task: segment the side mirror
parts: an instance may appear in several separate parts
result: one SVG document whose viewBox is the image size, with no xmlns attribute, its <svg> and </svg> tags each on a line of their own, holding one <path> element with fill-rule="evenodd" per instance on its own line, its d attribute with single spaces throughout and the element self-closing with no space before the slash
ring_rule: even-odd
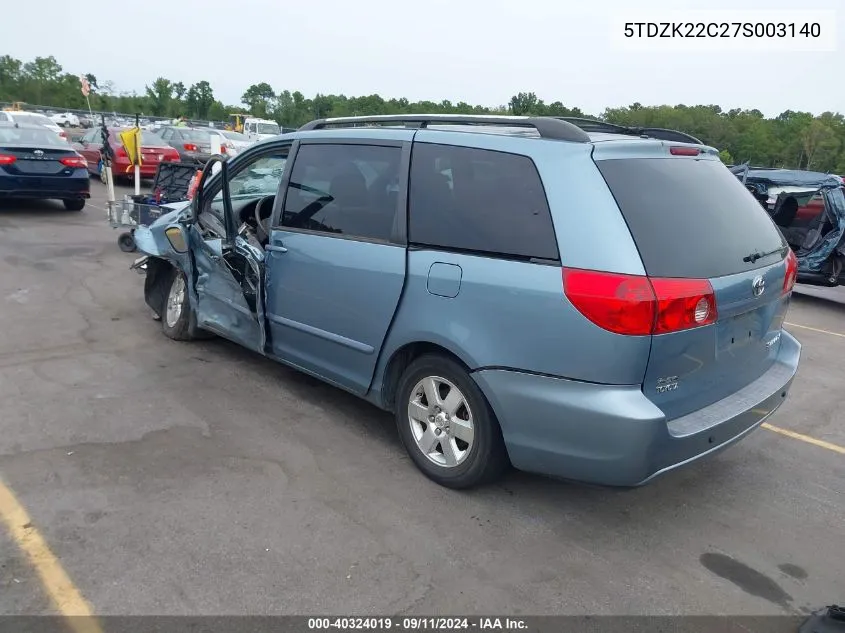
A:
<svg viewBox="0 0 845 633">
<path fill-rule="evenodd" d="M 181 227 L 177 226 L 173 226 L 166 229 L 165 234 L 172 248 L 178 253 L 184 253 L 188 251 L 188 246 L 186 237 Z"/>
</svg>

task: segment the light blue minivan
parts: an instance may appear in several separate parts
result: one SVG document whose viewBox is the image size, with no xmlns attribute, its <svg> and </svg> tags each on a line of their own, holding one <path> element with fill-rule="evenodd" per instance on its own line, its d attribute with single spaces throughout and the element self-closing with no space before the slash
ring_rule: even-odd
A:
<svg viewBox="0 0 845 633">
<path fill-rule="evenodd" d="M 801 345 L 782 328 L 796 277 L 796 258 L 764 209 L 720 161 L 716 150 L 680 132 L 630 129 L 573 119 L 440 115 L 406 115 L 321 120 L 254 146 L 229 161 L 211 160 L 194 199 L 135 232 L 147 303 L 160 318 L 165 335 L 180 341 L 214 333 L 353 393 L 394 414 L 401 439 L 416 466 L 434 482 L 460 489 L 492 481 L 510 465 L 522 470 L 607 485 L 634 486 L 728 446 L 753 431 L 783 403 L 798 368 Z"/>
</svg>

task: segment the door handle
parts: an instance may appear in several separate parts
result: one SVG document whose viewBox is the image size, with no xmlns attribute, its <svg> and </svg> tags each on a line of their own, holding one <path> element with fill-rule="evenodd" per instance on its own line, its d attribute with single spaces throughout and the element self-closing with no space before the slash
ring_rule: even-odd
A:
<svg viewBox="0 0 845 633">
<path fill-rule="evenodd" d="M 285 247 L 280 245 L 277 245 L 269 244 L 266 248 L 267 251 L 272 252 L 283 253 L 285 253 L 289 250 Z"/>
</svg>

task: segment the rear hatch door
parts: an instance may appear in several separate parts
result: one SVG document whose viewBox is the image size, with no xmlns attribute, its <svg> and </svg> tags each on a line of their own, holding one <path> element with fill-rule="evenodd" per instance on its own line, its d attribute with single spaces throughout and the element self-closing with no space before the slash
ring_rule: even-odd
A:
<svg viewBox="0 0 845 633">
<path fill-rule="evenodd" d="M 626 221 L 637 246 L 647 275 L 652 278 L 707 280 L 713 289 L 717 319 L 710 324 L 653 336 L 651 351 L 642 391 L 672 420 L 724 398 L 759 378 L 775 362 L 779 349 L 780 333 L 788 305 L 788 296 L 783 293 L 788 246 L 768 214 L 709 148 L 701 148 L 696 156 L 692 146 L 683 146 L 687 155 L 672 155 L 672 143 L 645 143 L 643 151 L 596 151 L 593 156 Z"/>
<path fill-rule="evenodd" d="M 15 160 L 11 164 L 3 165 L 6 172 L 11 175 L 40 177 L 49 176 L 69 176 L 73 174 L 74 168 L 66 166 L 59 161 L 63 158 L 78 157 L 77 153 L 69 147 L 65 148 L 57 147 L 38 147 L 14 145 L 6 146 L 0 145 L 0 154 L 8 156 L 14 156 Z"/>
<path fill-rule="evenodd" d="M 154 146 L 148 147 L 142 146 L 142 161 L 147 164 L 155 164 L 160 162 L 166 154 L 172 150 L 172 148 L 168 146 Z"/>
</svg>

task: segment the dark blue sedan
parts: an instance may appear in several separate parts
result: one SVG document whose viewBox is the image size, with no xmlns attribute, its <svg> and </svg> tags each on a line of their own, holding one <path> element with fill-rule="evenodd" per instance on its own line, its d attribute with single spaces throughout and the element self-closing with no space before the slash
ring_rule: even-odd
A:
<svg viewBox="0 0 845 633">
<path fill-rule="evenodd" d="M 0 124 L 0 198 L 61 199 L 66 209 L 73 211 L 82 210 L 90 193 L 90 183 L 86 159 L 78 153 L 64 140 L 48 129 L 33 125 L 17 124 L 9 125 Z"/>
</svg>

